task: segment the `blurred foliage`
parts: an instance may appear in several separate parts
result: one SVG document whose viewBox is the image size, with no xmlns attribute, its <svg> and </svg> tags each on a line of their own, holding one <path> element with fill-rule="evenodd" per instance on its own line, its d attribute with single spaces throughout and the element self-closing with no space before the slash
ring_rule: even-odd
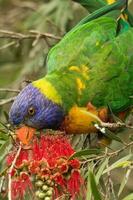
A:
<svg viewBox="0 0 133 200">
<path fill-rule="evenodd" d="M 1 15 L 0 24 L 0 29 L 6 30 L 10 30 L 18 32 L 28 33 L 29 30 L 36 30 L 41 32 L 45 32 L 54 33 L 54 35 L 62 36 L 66 32 L 84 15 L 84 9 L 79 8 L 75 3 L 74 6 L 70 0 L 55 0 L 47 2 L 48 1 L 21 1 L 7 0 L 0 2 Z M 45 63 L 45 59 L 49 48 L 58 41 L 49 41 L 50 45 L 48 45 L 44 39 L 38 41 L 38 43 L 33 47 L 33 39 L 26 39 L 28 40 L 23 40 L 8 48 L 4 48 L 0 50 L 0 70 L 4 70 L 0 72 L 0 86 L 5 86 L 6 83 L 9 84 L 16 80 L 20 82 L 21 80 L 26 78 L 33 79 L 37 79 L 44 70 Z M 6 44 L 11 42 L 13 40 L 1 39 L 0 44 L 1 48 Z M 10 71 L 11 73 L 9 79 L 2 75 Z M 81 16 L 78 15 L 79 11 Z M 17 78 L 19 75 L 19 80 Z M 33 73 L 37 73 L 36 75 Z"/>
<path fill-rule="evenodd" d="M 133 189 L 132 185 L 133 183 L 132 168 L 133 164 L 132 151 L 132 146 L 127 147 L 120 141 L 122 140 L 126 143 L 132 142 L 132 136 L 131 138 L 132 131 L 129 132 L 126 130 L 118 135 L 121 139 L 115 137 L 113 142 L 108 149 L 101 150 L 97 149 L 86 149 L 78 152 L 73 156 L 80 158 L 83 164 L 82 167 L 84 174 L 88 184 L 87 200 L 129 200 L 133 200 Z M 69 0 L 23 0 L 25 1 L 17 0 L 0 0 L 0 31 L 4 30 L 16 32 L 28 35 L 31 30 L 37 31 L 41 33 L 49 33 L 61 37 L 68 31 L 81 19 L 87 14 L 87 11 L 79 5 Z M 4 34 L 0 33 L 0 88 L 9 88 L 22 89 L 24 80 L 35 80 L 42 76 L 47 72 L 45 67 L 47 54 L 50 48 L 58 42 L 58 40 L 51 38 L 44 38 L 30 37 L 26 39 L 12 39 L 7 37 L 3 37 Z M 12 146 L 10 137 L 11 131 L 7 131 L 7 128 L 0 124 L 0 168 L 2 173 L 3 167 L 2 162 L 5 156 Z M 4 114 L 4 110 L 7 113 L 10 105 L 5 105 L 0 107 L 0 121 L 4 121 L 5 125 L 6 123 L 7 114 Z M 82 149 L 83 144 L 86 138 L 85 139 L 82 135 L 80 139 L 75 137 L 73 143 L 78 150 Z M 16 95 L 16 93 L 10 92 L 0 92 L 0 100 L 9 98 Z M 113 155 L 115 156 L 110 156 L 113 148 L 113 152 L 117 152 L 117 150 L 123 148 L 125 150 Z M 133 13 L 133 1 L 130 1 L 130 9 Z M 88 147 L 88 142 L 86 146 Z M 1 195 L 0 199 L 2 199 Z"/>
</svg>

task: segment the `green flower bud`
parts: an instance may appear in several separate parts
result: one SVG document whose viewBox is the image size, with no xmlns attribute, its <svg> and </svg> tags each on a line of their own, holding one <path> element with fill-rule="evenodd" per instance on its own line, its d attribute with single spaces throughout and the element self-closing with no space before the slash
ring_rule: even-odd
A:
<svg viewBox="0 0 133 200">
<path fill-rule="evenodd" d="M 35 179 L 38 180 L 41 178 L 40 175 L 36 175 Z"/>
<path fill-rule="evenodd" d="M 49 189 L 47 185 L 43 185 L 42 188 L 43 191 L 47 191 Z"/>
<path fill-rule="evenodd" d="M 45 195 L 45 193 L 41 192 L 39 192 L 38 196 L 40 199 L 44 199 Z"/>
<path fill-rule="evenodd" d="M 38 180 L 39 181 L 35 182 L 35 184 L 38 188 L 39 187 L 43 186 L 44 183 L 42 182 L 44 181 Z"/>
<path fill-rule="evenodd" d="M 51 181 L 52 182 L 49 178 L 46 182 L 47 185 L 51 185 Z"/>
<path fill-rule="evenodd" d="M 50 186 L 54 186 L 54 182 L 52 181 L 51 180 Z"/>
<path fill-rule="evenodd" d="M 51 200 L 51 198 L 49 197 L 45 197 L 44 200 Z"/>
<path fill-rule="evenodd" d="M 48 190 L 46 193 L 47 196 L 52 196 L 53 192 L 52 190 Z"/>
<path fill-rule="evenodd" d="M 49 190 L 53 191 L 53 188 L 52 187 L 49 187 L 48 191 Z"/>
<path fill-rule="evenodd" d="M 40 191 L 36 191 L 35 194 L 38 198 Z"/>
</svg>

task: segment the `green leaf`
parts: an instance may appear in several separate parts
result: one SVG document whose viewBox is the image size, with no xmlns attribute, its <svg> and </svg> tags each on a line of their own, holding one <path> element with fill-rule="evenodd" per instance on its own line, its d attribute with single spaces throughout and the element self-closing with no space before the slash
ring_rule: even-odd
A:
<svg viewBox="0 0 133 200">
<path fill-rule="evenodd" d="M 122 192 L 128 180 L 130 174 L 132 170 L 131 168 L 127 169 L 126 175 L 125 173 L 121 184 L 119 190 L 118 195 L 119 197 Z"/>
<path fill-rule="evenodd" d="M 133 140 L 133 135 L 130 135 L 129 138 L 132 142 Z"/>
<path fill-rule="evenodd" d="M 133 200 L 133 193 L 130 194 L 123 199 L 121 200 Z"/>
<path fill-rule="evenodd" d="M 102 200 L 101 197 L 100 193 L 99 192 L 97 187 L 95 178 L 92 172 L 93 171 L 89 171 L 88 182 L 89 180 L 90 189 L 94 198 L 94 200 Z"/>
<path fill-rule="evenodd" d="M 121 143 L 125 143 L 121 140 L 121 138 L 116 135 L 116 134 L 111 132 L 110 130 L 106 129 L 104 130 L 106 130 L 105 133 L 102 134 L 104 135 L 108 138 L 112 140 L 114 140 Z"/>
<path fill-rule="evenodd" d="M 9 152 L 12 147 L 11 139 L 9 138 L 0 148 L 0 164 L 2 161 Z"/>
<path fill-rule="evenodd" d="M 9 116 L 7 112 L 5 111 L 3 111 L 3 113 L 7 122 L 9 121 Z"/>
<path fill-rule="evenodd" d="M 98 170 L 97 174 L 96 175 L 96 183 L 98 184 L 101 176 L 102 176 L 104 170 L 108 163 L 109 159 L 110 158 L 106 158 L 102 163 Z"/>
<path fill-rule="evenodd" d="M 86 200 L 91 200 L 92 198 L 92 193 L 90 183 L 89 175 L 88 174 L 90 170 L 90 166 L 89 166 L 87 174 L 87 187 Z"/>
<path fill-rule="evenodd" d="M 109 167 L 105 170 L 103 171 L 103 175 L 104 174 L 114 169 L 121 167 L 125 167 L 130 165 L 131 163 L 132 162 L 128 160 L 132 157 L 132 154 L 130 154 L 120 159 L 114 163 Z"/>
<path fill-rule="evenodd" d="M 97 155 L 103 152 L 103 150 L 99 149 L 84 149 L 86 150 L 82 150 L 75 153 L 69 158 L 69 160 L 73 159 L 73 158 L 85 156 L 92 155 L 92 154 Z"/>
</svg>

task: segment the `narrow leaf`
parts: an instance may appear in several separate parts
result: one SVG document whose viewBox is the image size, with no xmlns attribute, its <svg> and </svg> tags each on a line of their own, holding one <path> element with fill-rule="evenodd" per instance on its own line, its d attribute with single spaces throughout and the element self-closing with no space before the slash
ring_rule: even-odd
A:
<svg viewBox="0 0 133 200">
<path fill-rule="evenodd" d="M 114 140 L 121 143 L 125 143 L 119 138 L 121 137 L 118 137 L 114 132 L 113 134 L 110 130 L 106 129 L 105 133 L 102 134 L 104 135 L 108 138 L 112 140 Z"/>
<path fill-rule="evenodd" d="M 95 178 L 92 172 L 93 171 L 89 171 L 89 178 L 88 176 L 90 184 L 90 188 L 92 192 L 94 199 L 95 200 L 102 200 L 101 197 L 100 193 L 99 192 L 97 187 Z"/>
<path fill-rule="evenodd" d="M 108 164 L 109 158 L 106 158 L 102 164 L 101 165 L 96 175 L 96 183 L 98 184 L 101 176 L 102 176 L 104 170 L 107 164 Z"/>
<path fill-rule="evenodd" d="M 124 176 L 121 184 L 119 190 L 118 195 L 119 197 L 122 192 L 127 182 L 132 169 L 130 168 L 129 168 Z"/>
<path fill-rule="evenodd" d="M 94 154 L 95 155 L 99 154 L 103 152 L 103 150 L 99 149 L 84 149 L 86 150 L 82 150 L 77 152 L 72 155 L 69 159 L 70 160 L 76 157 L 86 156 Z"/>
<path fill-rule="evenodd" d="M 88 168 L 87 177 L 87 187 L 86 200 L 91 200 L 92 198 L 92 193 L 90 183 L 90 179 L 88 174 L 90 169 L 90 167 Z"/>
<path fill-rule="evenodd" d="M 1 162 L 8 153 L 12 147 L 11 139 L 9 138 L 0 148 L 0 164 Z"/>
<path fill-rule="evenodd" d="M 130 165 L 131 161 L 128 160 L 132 157 L 132 154 L 130 154 L 120 159 L 114 163 L 109 167 L 105 170 L 103 171 L 103 175 L 104 174 L 116 168 L 123 167 Z"/>
<path fill-rule="evenodd" d="M 121 200 L 133 200 L 133 193 L 130 194 L 123 199 Z"/>
</svg>

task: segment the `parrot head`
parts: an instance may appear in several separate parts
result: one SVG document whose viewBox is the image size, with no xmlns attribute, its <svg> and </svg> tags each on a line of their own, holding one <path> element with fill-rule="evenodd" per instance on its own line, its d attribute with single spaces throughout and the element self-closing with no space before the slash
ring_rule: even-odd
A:
<svg viewBox="0 0 133 200">
<path fill-rule="evenodd" d="M 17 127 L 21 126 L 22 125 L 26 125 L 30 127 L 32 127 L 38 130 L 41 129 L 45 128 L 52 129 L 57 129 L 61 123 L 64 117 L 64 112 L 61 106 L 55 103 L 51 100 L 46 97 L 40 90 L 31 83 L 25 87 L 19 94 L 12 105 L 9 114 L 9 120 L 11 124 Z"/>
</svg>

